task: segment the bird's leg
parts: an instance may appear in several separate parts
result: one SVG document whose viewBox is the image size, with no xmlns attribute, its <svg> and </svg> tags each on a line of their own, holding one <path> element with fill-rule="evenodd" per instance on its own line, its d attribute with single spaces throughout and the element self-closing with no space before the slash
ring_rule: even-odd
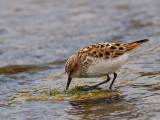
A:
<svg viewBox="0 0 160 120">
<path fill-rule="evenodd" d="M 73 78 L 69 75 L 68 74 L 68 79 L 67 83 L 66 90 L 68 90 L 70 83 L 72 79 Z"/>
<path fill-rule="evenodd" d="M 104 81 L 98 84 L 91 86 L 90 85 L 91 88 L 95 88 L 101 85 L 110 81 L 110 79 L 109 75 L 107 75 L 107 79 Z"/>
<path fill-rule="evenodd" d="M 114 73 L 114 77 L 110 85 L 109 89 L 111 89 L 114 82 L 117 76 L 117 73 Z"/>
</svg>

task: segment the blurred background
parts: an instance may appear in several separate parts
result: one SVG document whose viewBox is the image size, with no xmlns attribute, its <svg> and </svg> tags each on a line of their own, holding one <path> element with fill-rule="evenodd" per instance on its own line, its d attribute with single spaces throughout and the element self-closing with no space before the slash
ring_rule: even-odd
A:
<svg viewBox="0 0 160 120">
<path fill-rule="evenodd" d="M 1 120 L 6 119 L 75 119 L 147 119 L 158 120 L 160 117 L 160 92 L 159 94 L 160 86 L 160 46 L 160 0 L 143 0 L 139 1 L 131 0 L 100 0 L 102 1 L 94 0 L 1 0 L 0 3 L 0 116 Z M 122 67 L 119 72 L 119 77 L 116 79 L 120 81 L 125 80 L 129 82 L 129 85 L 124 86 L 118 82 L 112 87 L 124 92 L 117 98 L 94 100 L 83 102 L 75 102 L 63 101 L 59 102 L 53 101 L 29 101 L 19 100 L 18 94 L 41 94 L 50 87 L 58 89 L 63 89 L 66 84 L 66 75 L 63 74 L 65 61 L 81 47 L 90 44 L 100 42 L 130 42 L 147 38 L 151 40 L 137 49 L 133 54 L 127 64 Z M 73 81 L 72 86 L 79 84 L 84 85 L 98 80 L 102 82 L 102 78 L 95 78 L 93 79 L 77 79 Z M 108 88 L 109 84 L 101 87 Z"/>
</svg>

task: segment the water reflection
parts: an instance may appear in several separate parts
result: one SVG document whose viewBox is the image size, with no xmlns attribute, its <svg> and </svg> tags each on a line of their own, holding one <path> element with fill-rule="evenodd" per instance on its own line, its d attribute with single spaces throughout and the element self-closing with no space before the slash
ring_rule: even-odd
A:
<svg viewBox="0 0 160 120">
<path fill-rule="evenodd" d="M 73 106 L 71 110 L 70 110 L 67 112 L 71 115 L 81 115 L 81 119 L 99 119 L 112 118 L 116 119 L 121 118 L 121 119 L 125 116 L 129 115 L 130 117 L 131 113 L 133 111 L 135 111 L 136 107 L 134 108 L 131 107 L 134 106 L 128 103 L 123 96 L 117 96 L 115 97 L 106 98 L 94 100 L 82 101 L 71 102 L 69 103 Z M 133 110 L 131 112 L 131 108 Z"/>
</svg>

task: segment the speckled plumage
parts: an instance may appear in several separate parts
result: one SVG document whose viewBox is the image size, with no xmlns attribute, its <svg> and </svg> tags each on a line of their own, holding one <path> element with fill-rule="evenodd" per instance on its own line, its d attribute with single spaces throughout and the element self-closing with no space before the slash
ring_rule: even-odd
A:
<svg viewBox="0 0 160 120">
<path fill-rule="evenodd" d="M 75 54 L 68 59 L 65 66 L 65 70 L 67 73 L 70 79 L 73 78 L 80 78 L 95 77 L 99 77 L 104 75 L 108 75 L 115 72 L 117 70 L 124 64 L 129 57 L 133 49 L 137 47 L 143 43 L 148 41 L 148 39 L 138 41 L 129 43 L 108 43 L 108 42 L 92 44 L 93 45 L 88 45 L 79 49 Z M 67 88 L 68 89 L 69 85 Z"/>
</svg>

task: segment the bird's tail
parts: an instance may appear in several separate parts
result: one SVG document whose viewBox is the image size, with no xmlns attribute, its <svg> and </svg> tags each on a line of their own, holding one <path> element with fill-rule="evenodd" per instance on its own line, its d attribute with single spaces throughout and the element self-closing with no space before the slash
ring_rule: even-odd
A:
<svg viewBox="0 0 160 120">
<path fill-rule="evenodd" d="M 141 40 L 129 43 L 124 43 L 124 47 L 125 46 L 127 51 L 131 50 L 146 42 L 150 40 L 146 39 L 142 39 L 144 40 Z"/>
</svg>

